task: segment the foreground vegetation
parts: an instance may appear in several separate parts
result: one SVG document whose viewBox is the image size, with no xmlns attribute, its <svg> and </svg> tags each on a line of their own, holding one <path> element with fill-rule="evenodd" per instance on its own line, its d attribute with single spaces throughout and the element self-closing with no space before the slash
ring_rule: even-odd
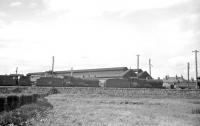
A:
<svg viewBox="0 0 200 126">
<path fill-rule="evenodd" d="M 12 125 L 10 124 L 18 126 L 31 125 L 30 121 L 29 120 L 29 119 L 37 117 L 42 115 L 43 116 L 45 111 L 53 107 L 52 105 L 47 102 L 47 99 L 43 98 L 39 98 L 37 101 L 37 102 L 25 105 L 12 111 L 6 112 L 2 112 L 0 115 L 0 125 Z"/>
<path fill-rule="evenodd" d="M 52 88 L 47 92 L 43 94 L 36 94 L 37 96 L 35 100 L 34 98 L 34 102 L 32 101 L 31 101 L 34 95 L 30 97 L 27 96 L 26 100 L 21 98 L 21 96 L 25 97 L 24 94 L 24 90 L 20 89 L 21 88 L 16 88 L 15 90 L 9 91 L 4 89 L 3 95 L 7 96 L 7 94 L 10 98 L 9 94 L 10 95 L 14 98 L 15 97 L 23 100 L 22 101 L 20 100 L 14 101 L 11 102 L 13 103 L 9 103 L 9 106 L 14 109 L 7 109 L 6 111 L 0 112 L 0 126 L 14 125 L 15 126 L 28 126 L 32 125 L 31 120 L 39 120 L 47 115 L 48 110 L 53 108 L 53 106 L 49 103 L 45 97 L 46 96 L 53 94 L 59 93 L 58 89 Z M 16 108 L 16 104 L 21 104 L 23 105 L 22 106 Z M 32 102 L 29 102 L 30 101 Z"/>
<path fill-rule="evenodd" d="M 17 109 L 13 110 L 9 112 L 0 113 L 0 125 L 4 125 L 43 126 L 108 126 L 125 126 L 172 126 L 199 126 L 200 122 L 200 109 L 199 90 L 175 90 L 153 89 L 130 89 L 100 88 L 57 88 L 43 87 L 45 88 L 37 87 L 33 87 L 27 90 L 16 89 L 2 90 L 2 95 L 5 95 L 9 93 L 13 93 L 20 94 L 28 93 L 28 94 L 32 93 L 41 94 L 37 102 L 26 105 L 24 105 Z"/>
<path fill-rule="evenodd" d="M 200 100 L 195 98 L 194 99 L 180 98 L 152 98 L 142 97 L 138 98 L 122 97 L 117 97 L 93 94 L 88 95 L 76 94 L 59 94 L 53 95 L 47 97 L 48 101 L 55 107 L 51 110 L 50 109 L 48 116 L 44 119 L 39 121 L 37 120 L 32 120 L 32 125 L 43 126 L 63 126 L 67 125 L 72 126 L 125 126 L 123 125 L 130 126 L 199 126 L 200 122 Z"/>
</svg>

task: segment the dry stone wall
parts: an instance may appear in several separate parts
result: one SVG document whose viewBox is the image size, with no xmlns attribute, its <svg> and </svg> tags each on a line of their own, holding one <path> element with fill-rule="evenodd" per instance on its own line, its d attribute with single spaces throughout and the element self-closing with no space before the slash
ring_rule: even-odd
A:
<svg viewBox="0 0 200 126">
<path fill-rule="evenodd" d="M 187 90 L 189 89 L 167 89 L 149 88 L 112 88 L 94 87 L 53 87 L 55 88 L 61 93 L 69 94 L 73 94 L 88 95 L 104 95 L 108 96 L 127 97 L 141 97 L 164 98 L 172 97 L 189 98 L 200 98 L 200 90 L 193 89 Z M 46 94 L 53 88 L 51 87 L 26 87 L 22 87 L 25 91 L 26 89 L 30 90 L 36 94 L 43 95 L 41 94 Z M 0 97 L 1 95 L 1 91 L 3 91 L 5 90 L 1 90 L 1 86 L 0 88 Z M 10 90 L 11 86 L 10 88 L 9 86 L 7 90 Z"/>
<path fill-rule="evenodd" d="M 195 98 L 200 98 L 200 90 L 196 90 L 192 89 L 188 90 L 178 89 L 180 90 L 174 89 L 165 89 L 147 88 L 111 88 L 93 87 L 56 87 L 61 93 L 72 94 L 91 95 L 89 94 L 104 95 L 112 96 L 127 97 L 161 97 L 159 98 L 168 97 L 178 97 Z M 49 90 L 52 88 L 48 87 L 36 87 L 32 90 L 37 90 L 38 93 L 50 91 Z"/>
</svg>

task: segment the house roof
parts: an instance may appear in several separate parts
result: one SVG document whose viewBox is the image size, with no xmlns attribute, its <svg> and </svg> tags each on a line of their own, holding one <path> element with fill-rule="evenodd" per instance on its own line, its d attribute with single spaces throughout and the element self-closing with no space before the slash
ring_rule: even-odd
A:
<svg viewBox="0 0 200 126">
<path fill-rule="evenodd" d="M 186 80 L 184 78 L 180 77 L 168 77 L 167 79 L 165 78 L 164 77 L 163 82 L 168 83 L 173 83 L 182 82 L 186 82 Z"/>
</svg>

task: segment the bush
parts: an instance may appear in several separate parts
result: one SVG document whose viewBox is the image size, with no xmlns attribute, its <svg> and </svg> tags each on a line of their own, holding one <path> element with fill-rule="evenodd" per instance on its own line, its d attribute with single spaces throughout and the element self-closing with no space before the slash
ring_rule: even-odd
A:
<svg viewBox="0 0 200 126">
<path fill-rule="evenodd" d="M 32 102 L 36 102 L 38 97 L 38 94 L 33 94 L 32 97 Z"/>
<path fill-rule="evenodd" d="M 23 91 L 23 89 L 18 87 L 14 89 L 11 91 L 14 93 L 22 93 Z"/>
<path fill-rule="evenodd" d="M 28 104 L 30 105 L 25 105 L 15 110 L 8 112 L 4 112 L 4 113 L 0 115 L 0 126 L 2 125 L 6 126 L 4 125 L 9 125 L 13 124 L 19 126 L 25 126 L 29 124 L 29 122 L 27 122 L 28 119 L 33 118 L 38 114 L 43 114 L 48 108 L 52 108 L 53 107 L 50 103 L 49 104 L 45 98 L 40 98 L 36 103 Z"/>
<path fill-rule="evenodd" d="M 196 109 L 192 109 L 192 114 L 200 114 L 200 108 L 194 108 Z"/>
<path fill-rule="evenodd" d="M 7 97 L 7 108 L 8 112 L 10 110 L 12 110 L 18 107 L 18 104 L 20 101 L 19 97 L 15 95 L 11 95 Z"/>
<path fill-rule="evenodd" d="M 59 89 L 53 88 L 51 88 L 48 92 L 47 94 L 49 95 L 53 94 L 57 94 L 61 92 L 57 90 Z"/>
<path fill-rule="evenodd" d="M 4 111 L 5 110 L 4 106 L 6 101 L 6 97 L 0 97 L 0 112 Z"/>
<path fill-rule="evenodd" d="M 0 93 L 5 94 L 9 94 L 11 92 L 6 88 L 0 88 Z"/>
</svg>

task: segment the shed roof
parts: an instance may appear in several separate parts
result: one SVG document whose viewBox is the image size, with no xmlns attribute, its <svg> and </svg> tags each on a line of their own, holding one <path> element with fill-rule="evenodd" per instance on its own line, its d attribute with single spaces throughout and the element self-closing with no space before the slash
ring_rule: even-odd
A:
<svg viewBox="0 0 200 126">
<path fill-rule="evenodd" d="M 126 67 L 113 67 L 111 68 L 104 68 L 90 69 L 85 69 L 77 70 L 73 70 L 72 69 L 73 73 L 77 73 L 90 72 L 96 72 L 111 71 L 125 71 L 129 69 Z M 54 71 L 59 74 L 64 73 L 71 73 L 71 70 L 66 70 L 68 71 Z"/>
<path fill-rule="evenodd" d="M 142 69 L 130 69 L 134 71 L 132 72 L 139 72 L 139 73 L 143 72 Z"/>
<path fill-rule="evenodd" d="M 152 79 L 152 77 L 146 72 L 148 71 L 143 71 L 139 73 L 138 77 L 141 78 L 147 78 Z"/>
<path fill-rule="evenodd" d="M 129 69 L 126 67 L 114 67 L 110 68 L 102 68 L 92 69 L 88 69 L 74 70 L 72 71 L 73 73 L 77 73 L 90 72 L 96 72 L 111 71 L 126 71 Z M 55 74 L 66 74 L 71 73 L 71 71 L 71 70 L 66 70 L 68 71 L 54 71 Z M 41 75 L 47 73 L 49 73 L 49 71 L 45 71 L 47 72 L 39 72 L 29 73 L 26 75 Z"/>
</svg>

